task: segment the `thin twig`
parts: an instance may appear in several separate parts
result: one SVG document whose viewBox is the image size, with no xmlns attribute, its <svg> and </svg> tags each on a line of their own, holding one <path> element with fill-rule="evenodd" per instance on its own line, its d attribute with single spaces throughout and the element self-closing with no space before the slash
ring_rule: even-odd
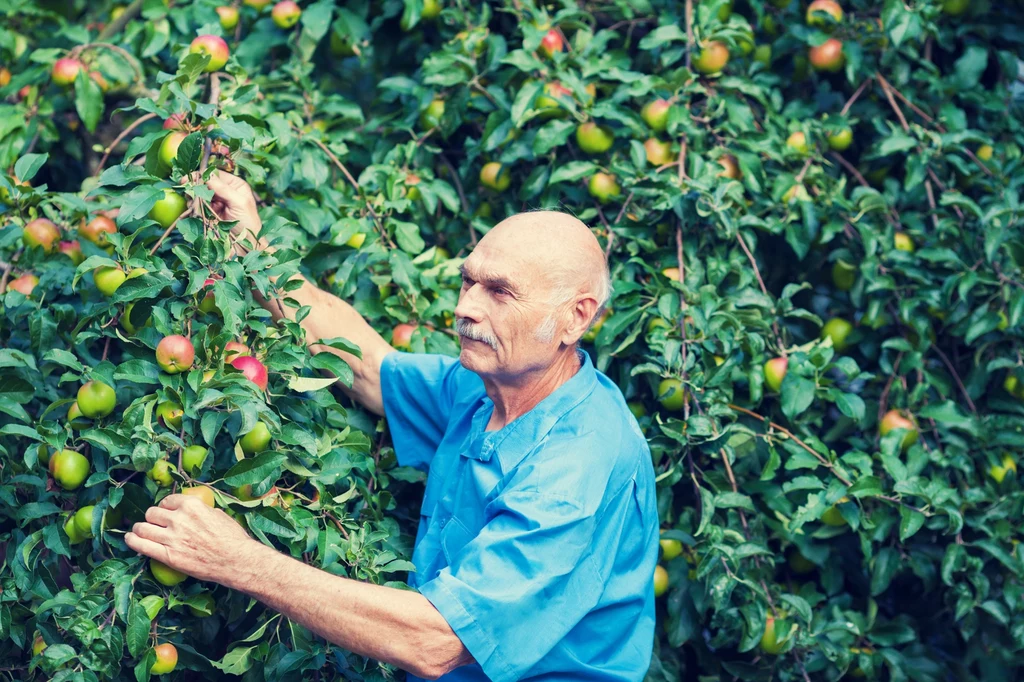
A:
<svg viewBox="0 0 1024 682">
<path fill-rule="evenodd" d="M 853 104 L 860 96 L 866 88 L 871 82 L 873 78 L 868 77 L 847 101 L 841 111 L 839 116 L 845 116 Z"/>
<path fill-rule="evenodd" d="M 471 242 L 474 247 L 477 243 L 477 239 L 476 232 L 472 224 L 472 217 L 469 213 L 470 208 L 460 179 L 456 170 L 444 154 L 440 154 L 439 157 L 448 169 L 452 178 L 461 202 L 462 208 L 467 217 Z"/>
<path fill-rule="evenodd" d="M 933 344 L 932 346 L 939 355 L 954 378 L 960 390 L 967 402 L 972 412 L 976 417 L 978 413 L 975 405 L 968 393 L 957 371 L 944 352 L 937 346 Z"/>
<path fill-rule="evenodd" d="M 880 74 L 876 73 L 876 76 L 892 108 L 896 114 L 905 132 L 909 132 L 909 125 L 902 111 L 896 102 L 894 97 L 889 88 L 889 84 Z"/>
<path fill-rule="evenodd" d="M 131 4 L 127 6 L 122 14 L 103 29 L 98 36 L 97 41 L 104 41 L 119 33 L 126 25 L 140 13 L 143 5 L 143 0 L 134 0 Z"/>
<path fill-rule="evenodd" d="M 140 117 L 124 129 L 106 148 L 95 173 L 95 177 L 99 177 L 110 155 L 120 142 L 122 142 L 132 131 L 145 122 L 157 117 L 157 113 L 149 113 Z"/>
<path fill-rule="evenodd" d="M 755 275 L 763 294 L 770 299 L 770 297 L 760 272 L 754 256 L 742 236 L 741 232 L 737 229 L 736 236 L 738 241 L 742 249 L 753 267 Z M 777 319 L 773 319 L 772 326 L 776 340 L 776 344 L 783 357 L 786 357 L 786 350 L 783 343 L 778 325 Z"/>
<path fill-rule="evenodd" d="M 686 379 L 687 351 L 686 315 L 687 303 L 682 291 L 679 293 L 680 305 L 680 319 L 679 323 L 682 342 L 681 346 L 682 376 L 685 384 Z M 685 284 L 685 267 L 682 228 L 681 224 L 677 224 L 676 235 L 676 247 L 677 265 L 679 272 L 679 280 L 680 284 Z M 683 389 L 684 407 L 688 414 L 688 399 L 689 391 Z"/>
<path fill-rule="evenodd" d="M 756 418 L 767 424 L 773 428 L 785 434 L 790 438 L 798 445 L 814 456 L 822 464 L 827 468 L 842 482 L 848 487 L 853 483 L 836 471 L 834 465 L 819 453 L 813 449 L 797 437 L 788 429 L 755 412 L 729 402 L 728 407 L 734 410 Z"/>
<path fill-rule="evenodd" d="M 688 70 L 691 66 L 691 54 L 694 42 L 692 25 L 693 23 L 693 4 L 692 0 L 685 0 L 685 18 L 687 38 L 687 47 L 685 63 Z"/>
<path fill-rule="evenodd" d="M 18 249 L 9 262 L 3 263 L 3 273 L 0 277 L 0 294 L 5 293 L 11 272 L 14 264 L 18 259 L 23 249 Z"/>
<path fill-rule="evenodd" d="M 323 142 L 314 137 L 305 137 L 309 140 L 316 144 L 341 171 L 358 194 L 362 195 L 361 187 L 341 161 L 331 152 Z M 373 208 L 368 198 L 364 197 L 364 201 L 368 211 L 378 228 L 381 235 L 387 242 L 391 249 L 395 249 L 396 245 L 392 240 L 381 222 L 379 217 Z"/>
</svg>

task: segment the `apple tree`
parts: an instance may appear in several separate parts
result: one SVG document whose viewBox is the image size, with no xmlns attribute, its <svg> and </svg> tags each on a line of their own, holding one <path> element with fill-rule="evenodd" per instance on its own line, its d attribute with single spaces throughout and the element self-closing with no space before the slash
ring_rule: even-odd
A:
<svg viewBox="0 0 1024 682">
<path fill-rule="evenodd" d="M 353 372 L 337 354 L 310 352 L 300 322 L 309 312 L 289 297 L 298 273 L 348 301 L 402 352 L 458 353 L 453 327 L 461 260 L 496 222 L 523 209 L 561 208 L 590 224 L 606 252 L 614 286 L 609 309 L 581 344 L 623 392 L 651 447 L 661 519 L 661 561 L 652 579 L 659 621 L 648 680 L 1017 679 L 1024 666 L 1024 552 L 1018 550 L 1024 501 L 1016 470 L 1024 448 L 1024 233 L 1021 216 L 1024 6 L 1016 2 L 820 0 L 608 0 L 604 2 L 413 0 L 137 0 L 124 4 L 78 0 L 0 0 L 0 675 L 19 680 L 273 679 L 397 679 L 402 671 L 340 649 L 236 592 L 190 578 L 128 550 L 123 533 L 165 495 L 180 490 L 226 510 L 256 539 L 333 574 L 404 589 L 426 472 L 397 465 L 386 424 L 341 394 Z M 252 184 L 272 255 L 254 249 L 214 212 L 204 180 L 216 168 L 236 173 Z M 343 335 L 321 344 L 358 354 Z"/>
</svg>

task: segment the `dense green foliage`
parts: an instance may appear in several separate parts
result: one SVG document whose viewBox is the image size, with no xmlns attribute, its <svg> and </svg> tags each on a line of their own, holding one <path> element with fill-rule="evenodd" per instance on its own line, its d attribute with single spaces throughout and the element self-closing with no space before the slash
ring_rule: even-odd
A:
<svg viewBox="0 0 1024 682">
<path fill-rule="evenodd" d="M 192 480 L 215 487 L 217 502 L 264 542 L 338 575 L 402 587 L 425 474 L 396 465 L 385 424 L 339 396 L 352 371 L 336 355 L 308 353 L 298 324 L 273 322 L 252 291 L 290 305 L 271 277 L 299 272 L 354 304 L 388 339 L 396 323 L 416 323 L 409 350 L 453 354 L 458 261 L 498 219 L 529 207 L 563 208 L 590 224 L 607 250 L 614 284 L 611 312 L 583 345 L 624 392 L 649 439 L 656 469 L 669 588 L 658 600 L 658 633 L 649 680 L 1012 680 L 1024 670 L 1024 553 L 1017 549 L 1024 502 L 1015 464 L 1024 449 L 1024 235 L 1021 224 L 1024 9 L 1019 2 L 849 0 L 839 23 L 795 0 L 677 2 L 638 0 L 485 3 L 383 0 L 304 2 L 298 24 L 286 29 L 246 2 L 233 29 L 223 29 L 214 0 L 135 1 L 114 21 L 113 5 L 83 0 L 0 0 L 0 567 L 0 674 L 12 679 L 147 680 L 158 642 L 176 645 L 181 679 L 390 679 L 402 673 L 331 646 L 236 593 L 192 580 L 161 585 L 121 537 L 156 499 Z M 209 208 L 211 193 L 190 174 L 230 168 L 252 183 L 275 254 L 235 255 L 228 232 Z M 196 358 L 179 374 L 160 370 L 155 347 L 167 335 L 189 336 Z M 241 341 L 270 371 L 266 393 L 224 360 L 229 341 Z M 204 34 L 224 35 L 231 55 L 222 70 L 188 45 Z M 108 212 L 117 224 L 107 246 L 86 239 L 95 218 Z M 168 148 L 163 120 L 184 112 L 184 128 Z M 172 187 L 186 200 L 151 211 Z M 267 450 L 250 433 L 258 422 L 272 435 Z M 660 98 L 671 103 L 663 116 L 642 108 Z M 91 380 L 116 388 L 112 412 L 101 386 Z"/>
</svg>

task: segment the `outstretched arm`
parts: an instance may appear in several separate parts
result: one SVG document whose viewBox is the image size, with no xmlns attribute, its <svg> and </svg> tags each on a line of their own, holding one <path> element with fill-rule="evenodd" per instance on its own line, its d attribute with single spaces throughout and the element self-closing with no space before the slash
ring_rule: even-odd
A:
<svg viewBox="0 0 1024 682">
<path fill-rule="evenodd" d="M 177 494 L 168 496 L 147 511 L 145 523 L 136 523 L 124 539 L 130 548 L 200 580 L 213 581 L 248 594 L 333 643 L 355 653 L 398 666 L 424 679 L 433 679 L 474 660 L 443 617 L 425 597 L 415 592 L 364 583 L 331 574 L 286 556 L 249 537 L 236 522 L 220 510 L 207 507 L 198 498 Z"/>
<path fill-rule="evenodd" d="M 310 306 L 310 312 L 301 323 L 312 352 L 329 352 L 339 356 L 352 367 L 354 376 L 352 389 L 342 387 L 343 391 L 353 399 L 378 415 L 384 415 L 380 378 L 381 364 L 385 355 L 395 351 L 365 320 L 351 305 L 302 278 L 302 286 L 288 294 L 302 306 Z M 254 196 L 248 184 L 239 177 L 216 170 L 207 183 L 215 195 L 211 206 L 223 220 L 238 221 L 232 231 L 236 238 L 245 238 L 261 250 L 273 251 L 266 241 L 258 238 L 261 225 Z M 320 340 L 343 337 L 356 344 L 362 350 L 362 358 L 316 343 Z M 257 300 L 277 319 L 284 317 L 294 321 L 296 309 L 275 304 L 257 296 Z"/>
</svg>

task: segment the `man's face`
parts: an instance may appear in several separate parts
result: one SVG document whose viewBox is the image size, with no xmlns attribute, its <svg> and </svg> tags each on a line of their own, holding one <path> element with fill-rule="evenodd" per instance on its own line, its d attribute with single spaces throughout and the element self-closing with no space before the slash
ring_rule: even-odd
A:
<svg viewBox="0 0 1024 682">
<path fill-rule="evenodd" d="M 510 380 L 525 373 L 550 366 L 558 349 L 558 335 L 546 343 L 538 339 L 537 331 L 552 311 L 549 279 L 538 264 L 541 259 L 529 257 L 508 240 L 488 240 L 484 239 L 462 265 L 463 281 L 459 301 L 455 311 L 462 347 L 460 359 L 463 366 L 483 377 Z"/>
</svg>

